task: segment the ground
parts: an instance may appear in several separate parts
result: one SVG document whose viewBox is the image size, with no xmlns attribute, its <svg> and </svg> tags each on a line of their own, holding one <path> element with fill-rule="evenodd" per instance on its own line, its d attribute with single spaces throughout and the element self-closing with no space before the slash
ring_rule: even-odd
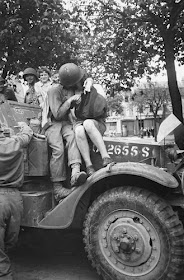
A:
<svg viewBox="0 0 184 280">
<path fill-rule="evenodd" d="M 98 280 L 100 279 L 95 270 L 93 270 L 84 251 L 82 239 L 80 232 L 74 232 L 76 231 L 62 233 L 62 232 L 43 231 L 37 235 L 35 232 L 28 237 L 24 234 L 21 234 L 19 243 L 15 250 L 11 252 L 10 257 L 11 257 L 12 265 L 15 276 L 15 280 Z"/>
</svg>

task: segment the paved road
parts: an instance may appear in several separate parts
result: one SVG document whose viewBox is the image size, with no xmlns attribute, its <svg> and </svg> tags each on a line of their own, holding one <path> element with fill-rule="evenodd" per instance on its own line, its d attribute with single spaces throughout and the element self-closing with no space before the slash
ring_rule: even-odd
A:
<svg viewBox="0 0 184 280">
<path fill-rule="evenodd" d="M 93 270 L 90 264 L 87 259 L 86 255 L 83 249 L 83 245 L 81 235 L 78 233 L 66 233 L 64 234 L 47 232 L 40 235 L 37 239 L 33 233 L 32 237 L 30 242 L 30 237 L 22 238 L 23 235 L 21 235 L 21 241 L 17 248 L 11 253 L 11 257 L 13 269 L 15 273 L 15 280 L 98 280 L 100 279 L 95 270 Z"/>
</svg>

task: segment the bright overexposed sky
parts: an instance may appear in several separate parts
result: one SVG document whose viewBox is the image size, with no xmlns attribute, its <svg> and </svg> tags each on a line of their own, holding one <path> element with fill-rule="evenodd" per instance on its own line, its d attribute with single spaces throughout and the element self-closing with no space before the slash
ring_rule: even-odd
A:
<svg viewBox="0 0 184 280">
<path fill-rule="evenodd" d="M 152 82 L 157 82 L 162 83 L 167 85 L 167 80 L 168 82 L 166 70 L 162 70 L 159 74 L 155 75 L 151 75 L 151 78 Z M 178 83 L 179 86 L 184 85 L 184 65 L 182 65 L 180 66 L 177 62 L 175 63 L 177 79 Z M 146 82 L 146 77 L 145 77 L 138 81 L 144 83 Z"/>
</svg>

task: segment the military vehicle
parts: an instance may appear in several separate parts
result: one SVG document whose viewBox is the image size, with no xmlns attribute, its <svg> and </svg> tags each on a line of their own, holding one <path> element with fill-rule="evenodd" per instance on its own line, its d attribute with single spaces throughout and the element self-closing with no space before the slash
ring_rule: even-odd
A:
<svg viewBox="0 0 184 280">
<path fill-rule="evenodd" d="M 91 148 L 91 155 L 97 171 L 58 205 L 54 203 L 51 183 L 49 179 L 49 150 L 45 136 L 35 133 L 25 153 L 25 180 L 21 191 L 24 203 L 24 213 L 21 226 L 25 228 L 50 229 L 68 229 L 83 228 L 84 243 L 88 258 L 99 275 L 106 280 L 162 280 L 171 280 L 182 279 L 182 272 L 184 261 L 184 232 L 183 228 L 184 204 L 184 153 L 172 152 L 172 147 L 142 142 L 138 144 L 112 139 L 105 139 L 109 154 L 114 158 L 115 162 L 102 169 L 98 152 Z M 37 107 L 10 101 L 0 105 L 0 122 L 17 132 L 17 121 L 23 121 L 30 122 L 31 119 L 37 118 L 41 110 Z"/>
</svg>

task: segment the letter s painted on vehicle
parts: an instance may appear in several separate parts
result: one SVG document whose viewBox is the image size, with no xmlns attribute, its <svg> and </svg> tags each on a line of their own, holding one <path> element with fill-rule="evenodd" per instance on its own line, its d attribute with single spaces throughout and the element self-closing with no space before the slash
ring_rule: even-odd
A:
<svg viewBox="0 0 184 280">
<path fill-rule="evenodd" d="M 142 156 L 145 157 L 149 157 L 150 148 L 148 147 L 143 147 L 142 150 Z"/>
</svg>

